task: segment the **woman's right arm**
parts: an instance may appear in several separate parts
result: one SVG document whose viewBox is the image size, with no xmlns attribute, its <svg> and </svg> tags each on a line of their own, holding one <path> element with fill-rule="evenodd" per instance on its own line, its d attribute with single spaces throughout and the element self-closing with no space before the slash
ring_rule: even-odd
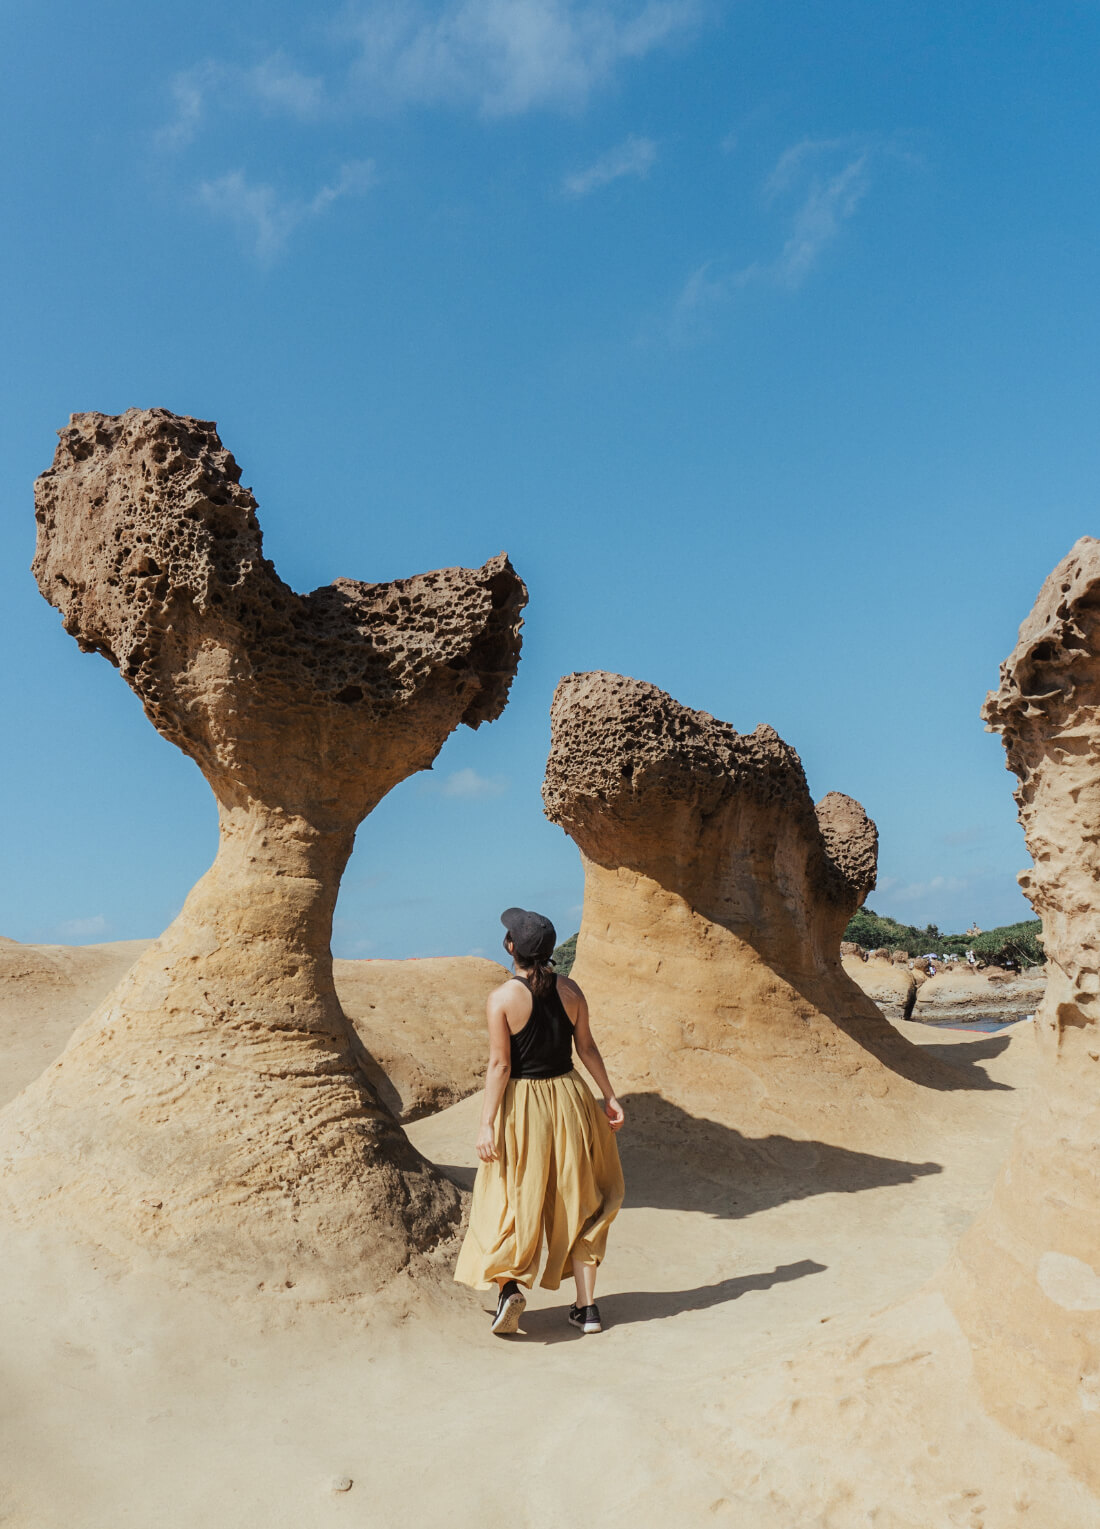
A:
<svg viewBox="0 0 1100 1529">
<path fill-rule="evenodd" d="M 498 989 L 490 995 L 487 1004 L 487 1017 L 490 1053 L 487 1071 L 482 1114 L 476 1148 L 479 1159 L 485 1163 L 497 1159 L 494 1124 L 510 1076 L 511 1064 L 510 1032 L 507 1023 L 504 998 Z"/>
<path fill-rule="evenodd" d="M 557 979 L 567 990 L 562 996 L 574 1028 L 574 1040 L 578 1056 L 603 1095 L 603 1110 L 613 1131 L 618 1131 L 624 1123 L 625 1116 L 622 1106 L 614 1094 L 602 1056 L 592 1034 L 587 1002 L 581 988 L 569 978 Z"/>
</svg>

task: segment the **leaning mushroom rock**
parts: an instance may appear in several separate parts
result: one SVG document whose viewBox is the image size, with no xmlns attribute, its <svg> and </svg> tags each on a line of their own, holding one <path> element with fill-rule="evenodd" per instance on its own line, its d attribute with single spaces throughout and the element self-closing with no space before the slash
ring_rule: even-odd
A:
<svg viewBox="0 0 1100 1529">
<path fill-rule="evenodd" d="M 616 1082 L 659 1091 L 719 1120 L 816 1131 L 832 1141 L 875 1132 L 875 1121 L 900 1098 L 916 1113 L 929 1102 L 918 1084 L 950 1087 L 941 1065 L 904 1040 L 842 969 L 839 942 L 849 918 L 875 884 L 877 830 L 857 801 L 833 792 L 814 807 L 797 753 L 766 725 L 745 736 L 708 714 L 688 709 L 651 684 L 598 671 L 568 676 L 558 686 L 552 709 L 552 742 L 544 788 L 545 811 L 578 843 L 585 869 L 585 903 L 573 974 L 585 991 Z"/>
<path fill-rule="evenodd" d="M 1100 893 L 1100 558 L 1100 541 L 1083 537 L 1047 579 L 982 714 L 991 728 L 1003 735 L 1008 767 L 1018 778 L 1016 798 L 1033 866 L 1018 879 L 1041 919 L 1049 976 L 1036 1021 L 1037 1068 L 1034 1088 L 989 1209 L 962 1240 L 946 1282 L 950 1302 L 974 1349 L 976 1371 L 991 1413 L 1021 1436 L 1059 1454 L 1095 1491 L 1100 1491 Z"/>
<path fill-rule="evenodd" d="M 217 799 L 221 839 L 214 864 L 189 895 L 177 919 L 74 1035 L 62 1056 L 0 1115 L 0 1166 L 16 1215 L 65 1217 L 87 1238 L 128 1258 L 137 1247 L 168 1255 L 190 1277 L 239 1275 L 324 1296 L 375 1289 L 456 1226 L 460 1192 L 417 1153 L 365 1080 L 334 988 L 329 940 L 336 895 L 358 823 L 396 783 L 430 764 L 454 726 L 492 720 L 502 711 L 517 663 L 525 588 L 502 554 L 478 570 L 448 569 L 376 586 L 345 580 L 300 597 L 282 582 L 263 552 L 254 499 L 212 424 L 157 410 L 77 415 L 62 432 L 54 464 L 37 482 L 36 580 L 82 648 L 102 653 L 119 668 L 158 730 L 198 762 Z"/>
</svg>

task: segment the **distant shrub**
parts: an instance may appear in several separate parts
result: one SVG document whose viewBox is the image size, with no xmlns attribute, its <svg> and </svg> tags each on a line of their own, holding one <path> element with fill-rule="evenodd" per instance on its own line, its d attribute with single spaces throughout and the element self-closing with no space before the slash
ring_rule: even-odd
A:
<svg viewBox="0 0 1100 1529">
<path fill-rule="evenodd" d="M 553 952 L 552 961 L 556 972 L 560 975 L 569 975 L 575 959 L 578 934 L 574 933 L 573 935 L 558 945 Z"/>
<path fill-rule="evenodd" d="M 942 933 L 936 925 L 930 924 L 922 929 L 902 924 L 865 907 L 857 911 L 844 931 L 843 940 L 857 943 L 865 949 L 883 947 L 892 950 L 905 950 L 917 957 L 928 953 L 962 955 L 971 948 L 983 964 L 1002 964 L 1007 960 L 1021 966 L 1042 964 L 1045 959 L 1041 939 L 1041 920 L 1035 919 L 996 928 L 977 936 Z"/>
<path fill-rule="evenodd" d="M 1041 937 L 1041 920 L 1035 919 L 993 929 L 973 938 L 971 945 L 978 957 L 987 963 L 1002 965 L 1008 960 L 1021 967 L 1043 964 L 1045 957 Z"/>
</svg>

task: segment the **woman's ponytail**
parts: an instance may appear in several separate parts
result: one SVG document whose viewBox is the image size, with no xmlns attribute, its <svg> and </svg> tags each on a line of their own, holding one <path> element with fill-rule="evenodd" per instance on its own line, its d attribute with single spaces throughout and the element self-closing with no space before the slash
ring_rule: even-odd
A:
<svg viewBox="0 0 1100 1529">
<path fill-rule="evenodd" d="M 556 989 L 557 978 L 553 967 L 549 961 L 536 961 L 530 972 L 529 983 L 534 998 L 544 998 Z"/>
</svg>

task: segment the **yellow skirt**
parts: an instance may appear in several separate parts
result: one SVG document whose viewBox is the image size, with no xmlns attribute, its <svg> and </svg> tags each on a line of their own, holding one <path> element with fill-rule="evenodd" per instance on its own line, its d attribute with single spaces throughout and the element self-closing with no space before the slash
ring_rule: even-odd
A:
<svg viewBox="0 0 1100 1529">
<path fill-rule="evenodd" d="M 480 1164 L 474 1186 L 470 1222 L 455 1270 L 455 1281 L 484 1290 L 498 1280 L 513 1279 L 530 1288 L 536 1276 L 543 1234 L 547 1244 L 547 1261 L 540 1285 L 556 1291 L 575 1254 L 582 1262 L 600 1264 L 604 1255 L 608 1230 L 623 1203 L 624 1183 L 615 1138 L 601 1109 L 577 1071 L 557 1078 L 510 1080 L 498 1116 L 496 1136 L 497 1161 Z"/>
</svg>

